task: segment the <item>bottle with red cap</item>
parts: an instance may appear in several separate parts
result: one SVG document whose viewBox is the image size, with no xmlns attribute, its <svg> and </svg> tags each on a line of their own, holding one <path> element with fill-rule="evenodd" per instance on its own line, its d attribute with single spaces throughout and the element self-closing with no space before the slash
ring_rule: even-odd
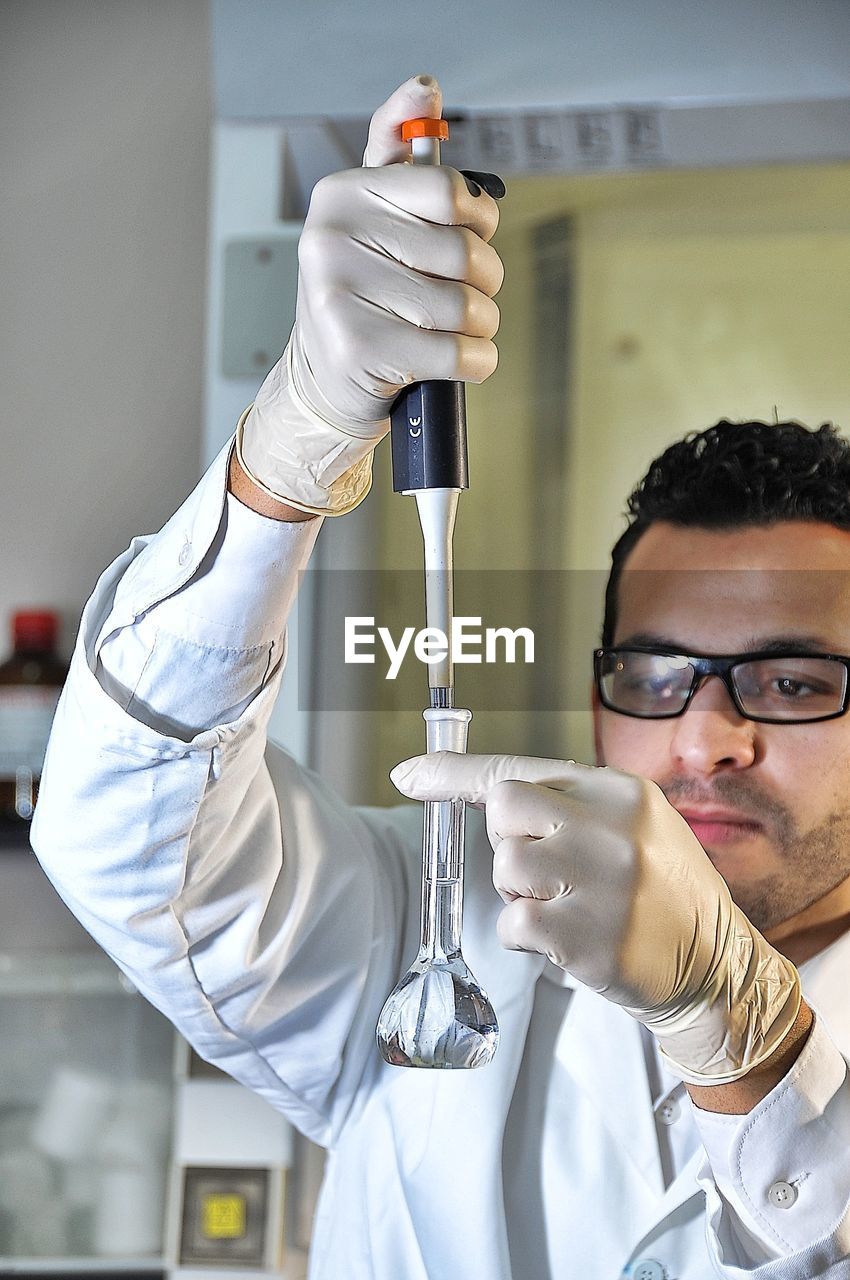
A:
<svg viewBox="0 0 850 1280">
<path fill-rule="evenodd" d="M 27 610 L 14 613 L 11 620 L 13 651 L 10 657 L 0 664 L 0 822 L 21 825 L 28 823 L 33 813 L 49 733 L 61 689 L 67 674 L 67 667 L 56 650 L 59 625 L 58 614 L 49 610 Z"/>
</svg>

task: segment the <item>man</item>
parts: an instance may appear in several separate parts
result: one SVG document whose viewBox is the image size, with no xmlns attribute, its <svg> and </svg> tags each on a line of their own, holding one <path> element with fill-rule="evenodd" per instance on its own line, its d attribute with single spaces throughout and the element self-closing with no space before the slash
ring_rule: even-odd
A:
<svg viewBox="0 0 850 1280">
<path fill-rule="evenodd" d="M 437 83 L 417 76 L 375 113 L 364 168 L 318 184 L 302 241 L 298 318 L 286 353 L 199 488 L 154 539 L 138 539 L 103 576 L 84 614 L 74 668 L 57 715 L 32 839 L 49 876 L 92 934 L 202 1054 L 263 1095 L 330 1152 L 311 1263 L 313 1277 L 504 1280 L 741 1278 L 785 1280 L 850 1277 L 850 1025 L 845 994 L 850 898 L 847 785 L 850 521 L 848 448 L 833 433 L 725 424 L 670 451 L 650 470 L 615 558 L 602 647 L 595 658 L 600 769 L 553 760 L 437 755 L 398 767 L 396 785 L 416 798 L 462 795 L 485 812 L 469 834 L 464 951 L 499 1012 L 502 1042 L 493 1063 L 477 1072 L 401 1071 L 380 1061 L 373 1033 L 382 1002 L 413 954 L 418 924 L 419 812 L 414 805 L 386 811 L 350 809 L 264 737 L 282 665 L 285 618 L 323 514 L 344 515 L 367 493 L 371 451 L 387 429 L 387 409 L 405 382 L 434 376 L 482 380 L 494 369 L 500 263 L 490 244 L 499 213 L 486 189 L 452 171 L 402 166 L 401 120 L 441 111 Z"/>
</svg>

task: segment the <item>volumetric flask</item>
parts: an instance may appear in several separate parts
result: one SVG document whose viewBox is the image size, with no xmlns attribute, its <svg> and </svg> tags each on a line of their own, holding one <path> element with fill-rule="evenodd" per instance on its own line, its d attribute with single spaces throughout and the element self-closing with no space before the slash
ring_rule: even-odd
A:
<svg viewBox="0 0 850 1280">
<path fill-rule="evenodd" d="M 389 996 L 381 1013 L 377 1028 L 378 1045 L 384 1060 L 394 1065 L 445 1069 L 472 1068 L 488 1063 L 495 1053 L 499 1036 L 497 1020 L 489 1000 L 464 961 L 461 951 L 465 806 L 459 799 L 424 804 L 420 949 L 415 961 Z M 465 751 L 470 711 L 459 708 L 429 708 L 423 713 L 427 726 L 428 751 Z"/>
</svg>

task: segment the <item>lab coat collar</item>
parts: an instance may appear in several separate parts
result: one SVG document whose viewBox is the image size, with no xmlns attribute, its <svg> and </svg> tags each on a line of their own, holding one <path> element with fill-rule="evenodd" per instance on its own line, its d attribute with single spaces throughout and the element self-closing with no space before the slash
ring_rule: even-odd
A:
<svg viewBox="0 0 850 1280">
<path fill-rule="evenodd" d="M 846 990 L 847 976 L 850 971 L 850 931 L 841 936 L 821 952 L 799 966 L 799 970 L 804 997 L 821 1017 L 820 1008 L 829 1008 L 829 1015 L 823 1019 L 836 1045 L 846 1057 L 850 1051 L 850 1000 L 836 999 L 836 995 Z"/>
<path fill-rule="evenodd" d="M 829 1017 L 823 1019 L 839 1050 L 846 1056 L 850 1050 L 850 1002 L 836 1000 L 836 992 L 845 990 L 850 959 L 850 933 L 845 933 L 822 952 L 799 967 L 804 995 L 821 1018 L 820 1005 L 830 1010 Z M 634 1250 L 639 1250 L 641 1241 L 680 1205 L 696 1194 L 703 1194 L 697 1178 L 705 1159 L 705 1153 L 701 1145 L 665 1192 L 661 1200 L 646 1213 L 634 1242 Z"/>
</svg>

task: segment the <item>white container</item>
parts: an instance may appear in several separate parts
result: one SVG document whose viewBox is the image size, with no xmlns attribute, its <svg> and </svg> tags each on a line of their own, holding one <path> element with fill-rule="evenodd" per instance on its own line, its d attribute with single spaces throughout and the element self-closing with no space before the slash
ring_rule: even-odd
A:
<svg viewBox="0 0 850 1280">
<path fill-rule="evenodd" d="M 139 1167 L 114 1165 L 104 1167 L 101 1171 L 93 1224 L 93 1246 L 95 1254 L 101 1256 L 141 1255 L 159 1253 L 161 1249 L 165 1183 L 159 1168 L 154 1165 Z"/>
<path fill-rule="evenodd" d="M 0 1154 L 0 1210 L 13 1214 L 25 1214 L 35 1206 L 47 1204 L 54 1198 L 55 1192 L 53 1173 L 49 1161 L 45 1155 L 28 1147 L 17 1147 L 3 1150 Z"/>
<path fill-rule="evenodd" d="M 36 1116 L 32 1132 L 32 1144 L 45 1154 L 56 1160 L 70 1162 L 83 1160 L 93 1149 L 113 1102 L 113 1087 L 108 1077 L 62 1065 L 53 1073 Z"/>
</svg>

